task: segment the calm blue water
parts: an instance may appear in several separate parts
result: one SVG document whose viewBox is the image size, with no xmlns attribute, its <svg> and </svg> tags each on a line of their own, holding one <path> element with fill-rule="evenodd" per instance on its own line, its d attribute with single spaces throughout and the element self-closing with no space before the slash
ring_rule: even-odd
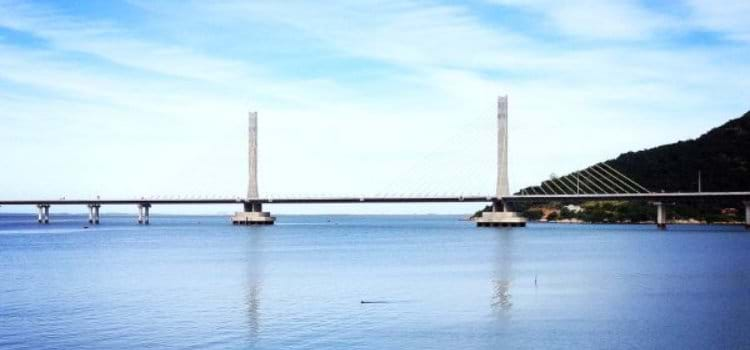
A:
<svg viewBox="0 0 750 350">
<path fill-rule="evenodd" d="M 480 229 L 455 217 L 433 216 L 411 217 L 281 217 L 273 227 L 243 227 L 230 225 L 225 217 L 152 217 L 152 226 L 136 226 L 133 217 L 105 217 L 101 226 L 83 230 L 84 217 L 55 217 L 49 226 L 36 225 L 34 216 L 0 216 L 0 349 L 134 349 L 206 349 L 336 349 L 663 348 L 750 348 L 750 234 L 740 227 L 672 226 L 664 233 L 652 226 L 532 225 L 524 229 Z M 362 300 L 385 303 L 362 304 Z"/>
</svg>

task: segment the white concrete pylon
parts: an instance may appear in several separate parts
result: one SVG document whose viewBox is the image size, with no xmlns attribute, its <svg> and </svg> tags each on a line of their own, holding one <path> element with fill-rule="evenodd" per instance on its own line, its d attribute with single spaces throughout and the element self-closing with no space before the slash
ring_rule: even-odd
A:
<svg viewBox="0 0 750 350">
<path fill-rule="evenodd" d="M 497 180 L 496 195 L 499 199 L 510 195 L 509 187 L 508 170 L 508 99 L 507 95 L 498 97 L 498 110 L 497 114 L 498 122 L 498 149 L 497 172 Z"/>
<path fill-rule="evenodd" d="M 44 217 L 44 213 L 43 206 L 41 205 L 37 205 L 38 209 L 38 223 L 43 223 Z"/>
<path fill-rule="evenodd" d="M 257 169 L 257 112 L 249 112 L 249 138 L 248 155 L 249 177 L 247 199 L 257 199 L 259 196 L 258 192 Z"/>
<path fill-rule="evenodd" d="M 666 222 L 667 218 L 666 214 L 666 210 L 663 203 L 661 202 L 655 202 L 654 205 L 656 205 L 657 209 L 657 215 L 656 219 L 657 223 L 657 227 L 661 229 L 665 229 L 666 227 Z"/>
</svg>

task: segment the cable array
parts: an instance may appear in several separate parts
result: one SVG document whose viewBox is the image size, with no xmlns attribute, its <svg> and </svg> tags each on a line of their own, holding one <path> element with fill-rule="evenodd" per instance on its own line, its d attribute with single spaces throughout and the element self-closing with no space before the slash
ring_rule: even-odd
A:
<svg viewBox="0 0 750 350">
<path fill-rule="evenodd" d="M 601 162 L 582 170 L 560 177 L 554 177 L 541 183 L 537 186 L 528 187 L 522 190 L 517 194 L 524 195 L 564 195 L 587 194 L 618 194 L 651 193 L 648 189 L 614 168 L 605 162 Z"/>
</svg>

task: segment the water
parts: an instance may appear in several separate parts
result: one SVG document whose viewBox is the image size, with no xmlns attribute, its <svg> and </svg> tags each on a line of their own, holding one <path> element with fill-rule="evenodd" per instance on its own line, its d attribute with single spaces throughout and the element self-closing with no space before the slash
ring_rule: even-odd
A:
<svg viewBox="0 0 750 350">
<path fill-rule="evenodd" d="M 134 349 L 207 349 L 328 349 L 669 348 L 750 348 L 750 234 L 740 227 L 672 226 L 664 233 L 652 226 L 532 225 L 524 229 L 479 229 L 456 217 L 434 216 L 410 217 L 325 216 L 281 218 L 273 227 L 233 227 L 225 217 L 152 217 L 152 226 L 137 226 L 132 217 L 104 217 L 103 225 L 83 230 L 84 217 L 54 217 L 51 226 L 37 225 L 32 216 L 0 216 L 0 349 Z"/>
</svg>

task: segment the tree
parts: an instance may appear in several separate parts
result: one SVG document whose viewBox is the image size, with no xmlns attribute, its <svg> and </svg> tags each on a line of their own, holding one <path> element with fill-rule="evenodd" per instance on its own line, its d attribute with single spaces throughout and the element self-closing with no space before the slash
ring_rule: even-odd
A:
<svg viewBox="0 0 750 350">
<path fill-rule="evenodd" d="M 568 207 L 561 207 L 559 215 L 560 219 L 574 219 L 575 217 L 575 213 L 567 208 Z"/>
<path fill-rule="evenodd" d="M 537 208 L 530 208 L 525 211 L 524 214 L 525 217 L 530 220 L 539 220 L 543 217 L 543 213 L 541 209 Z"/>
</svg>

